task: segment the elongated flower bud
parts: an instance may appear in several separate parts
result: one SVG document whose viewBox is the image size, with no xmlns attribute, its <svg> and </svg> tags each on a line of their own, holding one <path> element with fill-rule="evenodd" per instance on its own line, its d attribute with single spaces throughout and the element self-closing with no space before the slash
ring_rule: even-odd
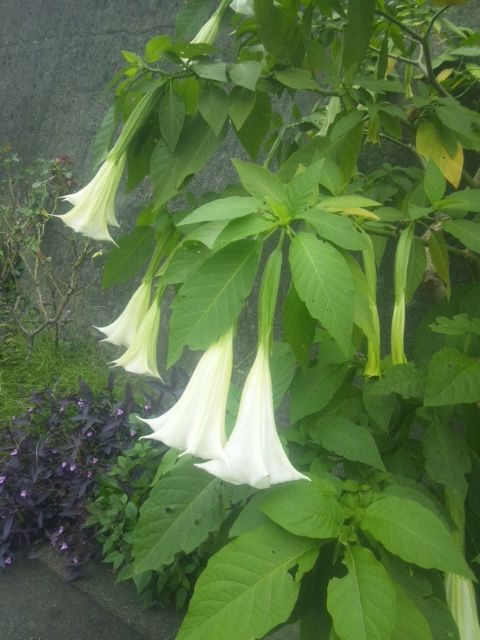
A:
<svg viewBox="0 0 480 640">
<path fill-rule="evenodd" d="M 218 35 L 221 19 L 224 12 L 228 4 L 228 0 L 222 0 L 222 1 L 211 17 L 207 20 L 191 41 L 192 44 L 197 44 L 201 43 L 210 44 L 214 44 Z"/>
<path fill-rule="evenodd" d="M 410 224 L 400 235 L 397 246 L 395 259 L 394 280 L 395 293 L 394 308 L 391 327 L 391 356 L 393 365 L 406 363 L 407 359 L 404 350 L 404 344 L 406 293 L 407 280 L 409 260 L 413 241 L 414 225 Z"/>
<path fill-rule="evenodd" d="M 368 290 L 368 300 L 371 317 L 371 331 L 367 338 L 367 363 L 364 372 L 365 377 L 381 376 L 380 330 L 380 324 L 376 299 L 377 295 L 377 276 L 374 251 L 372 242 L 370 236 L 364 232 L 365 248 L 362 253 Z"/>
</svg>

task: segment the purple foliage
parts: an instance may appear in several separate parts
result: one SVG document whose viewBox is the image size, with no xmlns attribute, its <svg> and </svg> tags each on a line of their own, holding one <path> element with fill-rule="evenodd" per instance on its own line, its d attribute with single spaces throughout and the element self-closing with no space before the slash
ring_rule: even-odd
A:
<svg viewBox="0 0 480 640">
<path fill-rule="evenodd" d="M 0 430 L 0 569 L 11 565 L 19 551 L 32 556 L 36 546 L 48 540 L 64 556 L 68 579 L 73 579 L 81 575 L 83 566 L 99 551 L 92 528 L 85 528 L 87 498 L 95 491 L 98 477 L 109 469 L 121 452 L 131 447 L 143 430 L 137 423 L 134 430 L 128 416 L 134 412 L 144 417 L 160 410 L 165 387 L 161 391 L 159 400 L 148 402 L 149 411 L 135 403 L 130 387 L 126 386 L 125 398 L 119 402 L 112 395 L 113 377 L 105 394 L 99 398 L 80 380 L 80 393 L 64 398 L 55 398 L 50 391 L 39 392 L 32 398 L 32 405 L 23 415 L 13 418 L 10 425 Z"/>
</svg>

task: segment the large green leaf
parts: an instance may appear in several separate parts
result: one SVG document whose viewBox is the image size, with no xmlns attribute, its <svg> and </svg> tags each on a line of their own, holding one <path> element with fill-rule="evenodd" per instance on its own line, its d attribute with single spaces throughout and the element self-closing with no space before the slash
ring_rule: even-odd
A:
<svg viewBox="0 0 480 640">
<path fill-rule="evenodd" d="M 375 0 L 348 0 L 347 11 L 347 24 L 344 31 L 343 42 L 343 50 L 342 65 L 345 72 L 352 73 L 358 68 L 367 52 L 373 28 L 375 5 Z"/>
<path fill-rule="evenodd" d="M 355 301 L 355 292 L 349 267 L 341 253 L 331 245 L 318 239 L 314 235 L 301 232 L 296 235 L 292 242 L 290 250 L 290 262 L 294 283 L 299 296 L 305 303 L 312 317 L 317 318 L 332 336 L 345 354 L 349 353 L 352 332 Z"/>
<path fill-rule="evenodd" d="M 102 283 L 102 287 L 106 288 L 116 284 L 122 283 L 127 281 L 134 276 L 151 255 L 155 242 L 155 235 L 151 227 L 147 226 L 138 226 L 130 233 L 121 237 L 117 242 L 117 246 L 112 248 L 108 254 L 105 265 Z"/>
<path fill-rule="evenodd" d="M 256 159 L 262 145 L 263 141 L 269 130 L 271 122 L 272 109 L 271 102 L 269 95 L 265 93 L 257 91 L 254 95 L 255 99 L 255 103 L 252 108 L 248 105 L 248 116 L 245 118 L 241 127 L 237 128 L 237 136 L 244 147 L 252 158 Z M 235 125 L 236 119 L 242 119 L 245 113 L 244 109 L 239 115 L 238 111 L 232 111 L 232 103 L 229 110 L 230 116 Z M 242 108 L 245 109 L 245 102 L 242 102 Z M 252 93 L 246 89 L 247 93 Z"/>
<path fill-rule="evenodd" d="M 116 118 L 116 110 L 113 104 L 107 111 L 94 137 L 92 152 L 93 158 L 93 170 L 96 170 L 105 158 L 110 147 L 117 123 Z"/>
<path fill-rule="evenodd" d="M 299 216 L 304 219 L 313 227 L 320 237 L 336 244 L 344 249 L 357 251 L 362 250 L 365 246 L 365 242 L 362 235 L 356 228 L 354 222 L 349 218 L 315 208 L 310 209 Z"/>
<path fill-rule="evenodd" d="M 274 522 L 295 535 L 321 539 L 338 537 L 339 527 L 343 519 L 343 512 L 338 500 L 336 488 L 330 481 L 313 476 L 310 482 L 296 482 L 279 486 L 272 490 L 260 504 L 260 509 L 270 517 Z"/>
<path fill-rule="evenodd" d="M 425 385 L 425 378 L 423 372 L 416 367 L 413 363 L 396 365 L 386 370 L 384 375 L 379 381 L 372 382 L 371 395 L 387 395 L 396 393 L 406 399 L 422 397 Z"/>
<path fill-rule="evenodd" d="M 185 104 L 181 96 L 176 93 L 171 85 L 166 90 L 159 103 L 158 112 L 160 131 L 169 148 L 173 151 L 178 141 L 185 119 Z"/>
<path fill-rule="evenodd" d="M 449 256 L 446 242 L 442 233 L 431 229 L 428 245 L 430 256 L 436 271 L 439 277 L 446 287 L 446 294 L 447 300 L 450 299 L 451 291 Z"/>
<path fill-rule="evenodd" d="M 455 493 L 460 503 L 464 501 L 468 486 L 464 475 L 472 469 L 467 445 L 463 434 L 453 429 L 451 425 L 441 420 L 436 416 L 429 423 L 425 430 L 423 440 L 424 452 L 426 460 L 425 468 L 431 479 L 445 485 L 449 491 Z"/>
<path fill-rule="evenodd" d="M 228 67 L 228 72 L 232 81 L 238 86 L 243 87 L 251 91 L 255 91 L 257 82 L 261 74 L 262 66 L 258 61 L 250 60 L 247 60 L 232 64 Z"/>
<path fill-rule="evenodd" d="M 317 83 L 311 72 L 306 69 L 293 67 L 291 67 L 275 71 L 275 78 L 281 83 L 290 88 L 298 90 L 311 90 L 315 91 L 319 88 Z"/>
<path fill-rule="evenodd" d="M 422 613 L 399 586 L 396 586 L 396 621 L 391 640 L 434 640 L 431 633 L 429 625 L 425 617 Z"/>
<path fill-rule="evenodd" d="M 303 57 L 302 34 L 297 22 L 294 6 L 277 4 L 270 0 L 254 0 L 254 8 L 259 37 L 268 52 L 274 59 L 276 63 L 291 65 L 300 64 Z"/>
<path fill-rule="evenodd" d="M 465 403 L 471 403 L 480 401 L 480 363 L 475 360 L 464 355 L 455 349 L 445 348 L 433 355 L 428 367 L 427 381 L 425 393 L 425 406 L 438 406 Z"/>
<path fill-rule="evenodd" d="M 254 108 L 256 101 L 256 96 L 255 92 L 246 89 L 242 87 L 236 87 L 229 93 L 229 116 L 236 130 L 240 130 Z"/>
<path fill-rule="evenodd" d="M 369 430 L 365 427 L 354 423 L 342 417 L 331 416 L 322 418 L 316 423 L 315 430 L 310 433 L 319 441 L 323 447 L 349 460 L 362 462 L 382 470 L 385 470 L 381 457 L 374 439 Z"/>
<path fill-rule="evenodd" d="M 247 495 L 245 489 L 224 483 L 189 464 L 183 464 L 157 482 L 141 509 L 140 518 L 136 527 L 133 553 L 135 558 L 135 572 L 140 573 L 144 571 L 159 570 L 165 565 L 171 564 L 178 553 L 190 553 L 206 540 L 210 533 L 217 530 L 231 511 L 231 504 L 239 501 Z"/>
<path fill-rule="evenodd" d="M 446 526 L 433 512 L 418 503 L 411 500 L 394 497 L 385 497 L 369 505 L 360 521 L 360 527 L 372 535 L 389 551 L 398 556 L 403 560 L 428 569 L 434 568 L 446 572 L 450 572 L 472 578 L 472 574 Z"/>
<path fill-rule="evenodd" d="M 459 240 L 469 249 L 478 253 L 480 253 L 480 224 L 469 220 L 451 220 L 443 223 L 443 228 L 449 233 Z"/>
<path fill-rule="evenodd" d="M 464 213 L 473 212 L 480 213 L 480 189 L 468 189 L 464 190 L 456 191 L 450 194 L 444 199 L 437 203 L 438 208 L 448 212 L 449 211 L 459 211 Z"/>
<path fill-rule="evenodd" d="M 193 349 L 205 349 L 218 339 L 235 323 L 244 301 L 251 289 L 257 269 L 260 255 L 260 244 L 249 239 L 231 245 L 219 251 L 203 262 L 197 271 L 187 280 L 178 293 L 172 305 L 172 314 L 170 324 L 168 366 L 174 364 L 180 356 L 183 348 L 186 344 Z"/>
<path fill-rule="evenodd" d="M 233 163 L 238 174 L 241 182 L 246 191 L 262 202 L 266 199 L 276 202 L 282 201 L 284 197 L 285 188 L 278 176 L 274 174 L 267 169 L 259 165 L 241 160 L 235 159 Z"/>
<path fill-rule="evenodd" d="M 227 118 L 229 105 L 229 100 L 225 91 L 209 82 L 200 92 L 199 105 L 199 110 L 202 116 L 210 126 L 216 135 L 219 135 Z"/>
<path fill-rule="evenodd" d="M 198 242 L 184 242 L 176 251 L 169 262 L 166 270 L 162 277 L 162 285 L 183 283 L 191 272 L 198 268 L 199 264 L 208 256 L 207 248 L 202 244 Z"/>
<path fill-rule="evenodd" d="M 369 549 L 358 547 L 354 547 L 346 551 L 344 563 L 349 571 L 345 577 L 332 579 L 328 585 L 327 600 L 327 608 L 333 619 L 334 629 L 341 640 L 386 640 L 390 638 L 395 624 L 395 605 L 396 595 L 394 586 L 384 568 Z"/>
<path fill-rule="evenodd" d="M 242 535 L 224 547 L 212 557 L 197 582 L 187 615 L 180 629 L 177 640 L 217 640 L 224 638 L 239 640 L 248 640 L 265 636 L 267 632 L 288 618 L 297 600 L 302 574 L 311 569 L 318 554 L 319 541 L 292 535 L 273 524 L 269 524 Z"/>
<path fill-rule="evenodd" d="M 180 221 L 178 226 L 221 220 L 230 220 L 246 216 L 256 210 L 259 205 L 258 201 L 251 197 L 235 196 L 229 196 L 229 197 L 217 199 L 200 206 Z"/>
<path fill-rule="evenodd" d="M 294 379 L 291 389 L 291 399 L 290 408 L 292 421 L 296 421 L 307 415 L 313 414 L 322 409 L 328 404 L 347 376 L 349 367 L 345 364 L 334 364 L 324 365 L 320 364 L 308 369 L 304 372 L 298 372 Z"/>
<path fill-rule="evenodd" d="M 317 321 L 311 317 L 304 303 L 300 299 L 292 282 L 285 300 L 283 310 L 283 333 L 284 339 L 288 341 L 299 363 L 303 369 L 307 368 L 309 363 L 311 346 L 313 341 Z"/>
</svg>

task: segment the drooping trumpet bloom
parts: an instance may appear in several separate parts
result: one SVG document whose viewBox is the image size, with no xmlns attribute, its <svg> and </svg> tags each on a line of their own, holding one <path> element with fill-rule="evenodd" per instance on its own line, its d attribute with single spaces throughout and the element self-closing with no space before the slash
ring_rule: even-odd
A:
<svg viewBox="0 0 480 640">
<path fill-rule="evenodd" d="M 143 95 L 129 116 L 114 146 L 92 180 L 82 190 L 62 197 L 75 206 L 65 214 L 56 216 L 73 229 L 95 240 L 104 240 L 114 242 L 109 233 L 108 225 L 119 226 L 115 213 L 115 197 L 125 164 L 127 148 L 136 133 L 145 121 L 157 99 L 159 89 L 156 88 Z"/>
<path fill-rule="evenodd" d="M 139 329 L 140 325 L 150 306 L 151 290 L 150 284 L 146 282 L 142 282 L 130 299 L 124 310 L 116 320 L 108 326 L 102 327 L 95 327 L 107 336 L 102 341 L 121 346 L 130 347 L 133 339 Z"/>
<path fill-rule="evenodd" d="M 241 14 L 248 16 L 254 16 L 253 0 L 233 0 L 230 4 L 230 8 L 234 11 Z"/>
<path fill-rule="evenodd" d="M 192 44 L 197 44 L 201 43 L 210 44 L 214 44 L 219 32 L 220 24 L 222 16 L 228 4 L 228 0 L 222 0 L 217 8 L 210 18 L 203 25 L 191 41 Z"/>
<path fill-rule="evenodd" d="M 282 261 L 282 240 L 267 260 L 260 290 L 259 303 L 259 342 L 256 358 L 245 382 L 240 401 L 239 411 L 234 428 L 221 455 L 205 463 L 197 464 L 200 468 L 232 484 L 248 484 L 257 488 L 267 488 L 273 484 L 308 478 L 296 470 L 291 464 L 283 448 L 277 433 L 274 414 L 272 387 L 268 353 L 272 326 L 278 291 Z"/>
<path fill-rule="evenodd" d="M 368 348 L 366 366 L 364 372 L 364 376 L 368 377 L 381 376 L 380 331 L 380 324 L 376 298 L 377 298 L 377 278 L 375 258 L 372 240 L 368 234 L 364 232 L 365 248 L 362 252 L 367 286 L 367 294 L 370 313 L 370 330 L 367 336 Z"/>
<path fill-rule="evenodd" d="M 57 216 L 68 226 L 80 233 L 96 240 L 113 241 L 108 229 L 108 225 L 119 226 L 115 213 L 115 197 L 125 164 L 126 154 L 122 154 L 118 159 L 111 157 L 107 158 L 91 181 L 78 192 L 62 197 L 75 206 L 65 214 Z"/>
<path fill-rule="evenodd" d="M 462 576 L 450 573 L 446 575 L 445 582 L 446 597 L 450 610 L 458 628 L 460 640 L 480 640 L 480 628 L 478 616 L 475 592 L 472 581 Z"/>
<path fill-rule="evenodd" d="M 155 299 L 148 310 L 131 341 L 130 345 L 123 355 L 111 363 L 121 367 L 130 372 L 160 378 L 157 366 L 157 348 L 158 336 L 160 325 L 160 305 L 159 300 Z"/>
<path fill-rule="evenodd" d="M 237 420 L 231 435 L 221 456 L 197 466 L 229 483 L 236 484 L 248 484 L 259 489 L 268 487 L 273 484 L 308 478 L 299 472 L 293 467 L 284 451 L 278 436 L 274 416 L 271 378 L 267 348 L 260 344 L 255 361 L 248 375 L 242 392 Z"/>
<path fill-rule="evenodd" d="M 232 346 L 232 328 L 216 342 L 212 344 L 202 356 L 181 397 L 169 411 L 157 418 L 144 420 L 154 432 L 144 437 L 162 442 L 171 447 L 180 449 L 186 453 L 205 459 L 220 456 L 225 444 L 225 415 L 232 368 L 233 351 Z"/>
</svg>

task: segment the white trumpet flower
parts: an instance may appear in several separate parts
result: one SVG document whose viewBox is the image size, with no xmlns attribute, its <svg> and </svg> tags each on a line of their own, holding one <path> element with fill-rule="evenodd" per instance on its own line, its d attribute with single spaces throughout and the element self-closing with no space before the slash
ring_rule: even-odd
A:
<svg viewBox="0 0 480 640">
<path fill-rule="evenodd" d="M 284 451 L 278 436 L 274 416 L 271 379 L 267 347 L 260 343 L 255 361 L 248 375 L 242 392 L 237 420 L 231 435 L 221 455 L 205 463 L 195 465 L 229 483 L 236 484 L 248 484 L 257 488 L 267 488 L 273 484 L 308 478 L 299 472 L 293 467 Z"/>
<path fill-rule="evenodd" d="M 188 454 L 207 459 L 220 456 L 225 445 L 225 413 L 232 369 L 233 352 L 232 345 L 232 330 L 230 329 L 219 341 L 211 345 L 202 356 L 181 397 L 169 411 L 157 418 L 144 420 L 152 429 L 153 433 L 143 437 L 163 442 L 169 446 L 182 450 Z"/>
<path fill-rule="evenodd" d="M 126 155 L 124 152 L 118 159 L 112 155 L 107 158 L 91 181 L 78 192 L 62 197 L 75 206 L 65 214 L 57 216 L 69 227 L 95 240 L 102 240 L 114 242 L 108 230 L 108 225 L 119 226 L 115 213 L 115 198 L 119 183 L 124 169 Z"/>
<path fill-rule="evenodd" d="M 151 288 L 150 284 L 146 282 L 142 282 L 130 299 L 124 310 L 116 320 L 108 326 L 102 327 L 94 327 L 107 336 L 102 341 L 121 346 L 130 347 L 133 338 L 137 333 L 141 323 L 146 314 L 150 306 Z"/>
<path fill-rule="evenodd" d="M 191 41 L 192 44 L 197 44 L 204 43 L 213 45 L 217 38 L 220 26 L 221 19 L 226 7 L 226 0 L 223 0 L 210 18 L 206 21 Z"/>
<path fill-rule="evenodd" d="M 159 301 L 154 300 L 140 324 L 137 331 L 131 340 L 130 345 L 123 355 L 111 363 L 122 367 L 127 371 L 143 375 L 147 375 L 161 379 L 157 367 L 157 345 L 160 322 L 160 306 Z"/>
<path fill-rule="evenodd" d="M 234 11 L 241 14 L 248 16 L 253 16 L 254 14 L 253 0 L 233 0 L 230 4 L 230 8 Z"/>
</svg>

